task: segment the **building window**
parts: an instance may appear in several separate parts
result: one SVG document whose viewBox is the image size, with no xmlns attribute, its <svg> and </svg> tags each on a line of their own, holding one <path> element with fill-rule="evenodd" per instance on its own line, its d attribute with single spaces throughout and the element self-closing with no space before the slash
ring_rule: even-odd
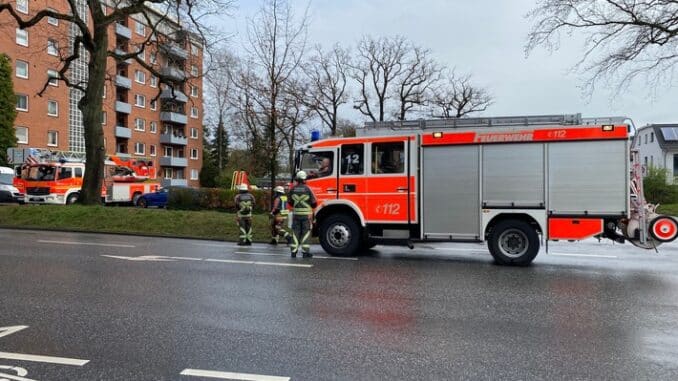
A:
<svg viewBox="0 0 678 381">
<path fill-rule="evenodd" d="M 48 100 L 47 106 L 48 104 L 48 109 L 47 114 L 50 116 L 58 116 L 58 102 L 53 100 Z"/>
<path fill-rule="evenodd" d="M 157 52 L 151 52 L 149 55 L 149 63 L 152 64 L 156 64 L 157 62 Z"/>
<path fill-rule="evenodd" d="M 173 153 L 173 151 L 172 147 L 168 146 L 165 146 L 164 149 L 164 156 L 167 157 L 172 157 Z"/>
<path fill-rule="evenodd" d="M 196 128 L 191 128 L 190 133 L 191 138 L 194 139 L 198 139 L 198 129 Z"/>
<path fill-rule="evenodd" d="M 198 97 L 198 87 L 196 86 L 191 86 L 191 96 L 194 97 Z"/>
<path fill-rule="evenodd" d="M 47 19 L 48 24 L 56 26 L 58 25 L 59 20 L 56 18 L 48 16 Z M 56 13 L 58 12 L 56 10 L 52 8 L 48 8 L 48 10 L 53 12 Z"/>
<path fill-rule="evenodd" d="M 154 88 L 158 87 L 157 86 L 158 78 L 155 76 L 151 76 L 150 81 L 150 86 Z"/>
<path fill-rule="evenodd" d="M 164 179 L 172 179 L 172 169 L 170 168 L 165 168 L 164 171 Z"/>
<path fill-rule="evenodd" d="M 59 75 L 58 71 L 50 69 L 48 69 L 47 72 L 48 80 L 48 84 L 51 86 L 58 87 L 58 81 Z"/>
<path fill-rule="evenodd" d="M 192 76 L 197 77 L 199 75 L 198 68 L 196 65 L 191 65 L 191 74 Z"/>
<path fill-rule="evenodd" d="M 138 21 L 135 21 L 135 32 L 140 35 L 143 36 L 145 36 L 146 32 L 146 26 L 142 23 Z"/>
<path fill-rule="evenodd" d="M 157 110 L 157 100 L 152 100 L 149 102 L 150 108 L 150 109 L 154 111 Z"/>
<path fill-rule="evenodd" d="M 102 111 L 102 115 L 101 119 L 102 121 L 102 125 L 105 125 L 107 122 L 107 115 L 106 111 Z"/>
<path fill-rule="evenodd" d="M 648 135 L 646 135 L 648 134 L 644 135 L 644 141 L 645 139 L 644 143 L 647 144 L 648 142 Z"/>
<path fill-rule="evenodd" d="M 145 131 L 145 119 L 137 118 L 135 120 L 135 130 L 138 131 Z"/>
<path fill-rule="evenodd" d="M 16 132 L 15 134 L 17 139 L 17 143 L 22 144 L 28 144 L 28 128 L 26 127 L 18 127 L 20 126 L 16 127 Z"/>
<path fill-rule="evenodd" d="M 135 97 L 135 106 L 143 108 L 145 108 L 146 102 L 146 97 L 142 95 L 138 94 L 136 94 Z"/>
<path fill-rule="evenodd" d="M 58 42 L 54 40 L 50 39 L 49 39 L 47 43 L 47 52 L 49 55 L 58 56 Z"/>
<path fill-rule="evenodd" d="M 135 154 L 140 155 L 144 155 L 145 153 L 145 145 L 144 143 L 136 142 L 135 145 Z"/>
<path fill-rule="evenodd" d="M 149 129 L 151 133 L 157 133 L 157 122 L 153 121 L 151 121 L 150 124 Z"/>
<path fill-rule="evenodd" d="M 654 134 L 652 131 L 650 137 L 650 142 L 654 142 Z"/>
<path fill-rule="evenodd" d="M 56 131 L 48 131 L 48 138 L 47 145 L 50 146 L 58 146 L 58 132 Z"/>
<path fill-rule="evenodd" d="M 28 4 L 28 0 L 16 0 L 16 6 L 15 8 L 17 12 L 22 12 L 20 13 L 28 14 L 29 10 Z"/>
<path fill-rule="evenodd" d="M 29 67 L 28 62 L 23 61 L 19 60 L 16 60 L 16 71 L 15 73 L 17 77 L 21 78 L 28 79 L 29 73 Z"/>
<path fill-rule="evenodd" d="M 197 45 L 193 44 L 191 44 L 191 54 L 195 56 L 197 56 L 199 53 L 199 47 Z"/>
<path fill-rule="evenodd" d="M 198 180 L 199 178 L 199 171 L 196 169 L 191 169 L 191 173 L 190 178 L 192 180 Z"/>
<path fill-rule="evenodd" d="M 191 117 L 194 118 L 198 118 L 199 114 L 198 109 L 197 107 L 191 107 Z"/>
<path fill-rule="evenodd" d="M 28 111 L 28 96 L 23 94 L 17 94 L 17 100 L 16 109 L 20 111 Z"/>
<path fill-rule="evenodd" d="M 145 84 L 146 80 L 146 76 L 145 72 L 138 70 L 136 70 L 135 73 L 135 81 L 138 83 Z"/>
<path fill-rule="evenodd" d="M 29 45 L 28 31 L 17 28 L 16 31 L 16 44 L 23 46 L 28 47 Z"/>
<path fill-rule="evenodd" d="M 198 158 L 198 149 L 194 148 L 192 148 L 190 154 L 191 155 L 190 158 L 194 160 L 197 160 Z"/>
<path fill-rule="evenodd" d="M 149 145 L 149 152 L 150 156 L 156 156 L 156 145 Z"/>
</svg>

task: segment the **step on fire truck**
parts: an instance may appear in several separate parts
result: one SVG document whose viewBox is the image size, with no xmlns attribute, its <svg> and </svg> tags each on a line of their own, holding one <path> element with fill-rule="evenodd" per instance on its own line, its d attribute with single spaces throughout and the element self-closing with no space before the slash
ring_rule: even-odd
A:
<svg viewBox="0 0 678 381">
<path fill-rule="evenodd" d="M 24 200 L 28 203 L 49 204 L 74 204 L 77 200 L 82 186 L 85 169 L 85 153 L 80 153 L 33 148 L 19 149 L 10 148 L 7 153 L 11 163 L 17 165 L 17 177 L 14 185 L 27 195 Z M 109 156 L 105 162 L 104 180 L 102 187 L 102 200 L 106 203 L 135 203 L 142 194 L 156 191 L 161 185 L 155 181 L 156 173 L 151 160 L 144 158 L 125 159 L 115 156 Z"/>
<path fill-rule="evenodd" d="M 636 152 L 630 152 L 629 130 L 633 123 L 627 118 L 582 118 L 580 114 L 567 115 L 452 119 L 369 123 L 352 138 L 333 138 L 311 142 L 297 151 L 295 169 L 309 172 L 308 183 L 320 202 L 315 212 L 314 231 L 324 250 L 333 255 L 352 255 L 380 243 L 405 243 L 409 246 L 418 241 L 449 241 L 486 242 L 496 262 L 507 265 L 529 265 L 539 252 L 541 237 L 548 247 L 548 241 L 585 239 L 591 237 L 608 238 L 617 242 L 628 241 L 641 248 L 654 249 L 664 242 L 673 241 L 678 234 L 678 224 L 674 218 L 657 214 L 654 206 L 645 202 L 642 187 L 642 167 Z M 318 172 L 318 167 L 329 160 L 331 172 Z"/>
</svg>

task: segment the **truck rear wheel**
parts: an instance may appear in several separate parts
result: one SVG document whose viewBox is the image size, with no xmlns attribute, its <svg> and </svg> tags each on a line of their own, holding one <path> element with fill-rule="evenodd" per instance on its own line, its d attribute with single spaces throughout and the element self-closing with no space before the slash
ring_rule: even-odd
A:
<svg viewBox="0 0 678 381">
<path fill-rule="evenodd" d="M 78 201 L 79 195 L 78 193 L 73 193 L 69 195 L 66 200 L 66 204 L 70 205 L 75 203 Z"/>
<path fill-rule="evenodd" d="M 535 229 L 529 224 L 521 220 L 505 220 L 498 223 L 492 229 L 488 239 L 488 248 L 496 263 L 503 265 L 526 266 L 530 264 L 539 252 L 539 238 Z"/>
<path fill-rule="evenodd" d="M 323 248 L 328 254 L 338 256 L 352 256 L 356 254 L 361 244 L 361 236 L 360 227 L 353 218 L 345 214 L 332 215 L 321 221 L 319 228 L 319 237 L 320 243 Z"/>
</svg>

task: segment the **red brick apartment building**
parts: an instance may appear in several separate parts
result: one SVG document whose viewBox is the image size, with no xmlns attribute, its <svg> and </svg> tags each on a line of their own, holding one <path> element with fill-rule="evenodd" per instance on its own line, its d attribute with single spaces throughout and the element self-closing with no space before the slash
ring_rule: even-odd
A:
<svg viewBox="0 0 678 381">
<path fill-rule="evenodd" d="M 109 57 L 102 120 L 107 154 L 130 158 L 143 158 L 152 161 L 164 186 L 199 186 L 198 175 L 202 165 L 203 90 L 201 77 L 203 53 L 201 44 L 176 23 L 165 21 L 151 46 L 146 47 L 141 59 L 157 68 L 162 75 L 174 80 L 174 92 L 165 85 L 158 86 L 158 79 L 134 60 L 118 61 Z M 17 97 L 17 116 L 15 125 L 19 148 L 46 148 L 66 151 L 85 152 L 82 117 L 77 105 L 81 93 L 56 80 L 51 80 L 41 98 L 38 94 L 49 78 L 56 77 L 60 64 L 59 55 L 68 55 L 77 28 L 62 20 L 45 18 L 37 26 L 24 30 L 18 29 L 9 14 L 3 12 L 0 16 L 0 51 L 10 56 L 14 70 L 14 86 Z M 150 30 L 142 17 L 130 16 L 125 20 L 110 26 L 109 41 L 111 49 L 126 53 L 135 51 L 149 36 Z M 68 12 L 70 8 L 66 0 L 7 0 L 15 3 L 15 10 L 27 18 L 46 7 L 61 12 Z M 87 61 L 79 60 L 72 64 L 68 75 L 73 80 L 87 81 Z M 76 0 L 87 13 L 84 0 Z"/>
</svg>

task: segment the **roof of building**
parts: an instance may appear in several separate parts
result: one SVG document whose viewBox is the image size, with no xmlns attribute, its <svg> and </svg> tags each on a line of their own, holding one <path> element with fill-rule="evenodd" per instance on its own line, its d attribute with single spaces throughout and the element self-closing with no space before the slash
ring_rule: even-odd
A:
<svg viewBox="0 0 678 381">
<path fill-rule="evenodd" d="M 657 141 L 659 145 L 662 150 L 678 150 L 678 124 L 651 124 L 640 129 L 639 132 L 647 128 L 653 128 Z"/>
</svg>

